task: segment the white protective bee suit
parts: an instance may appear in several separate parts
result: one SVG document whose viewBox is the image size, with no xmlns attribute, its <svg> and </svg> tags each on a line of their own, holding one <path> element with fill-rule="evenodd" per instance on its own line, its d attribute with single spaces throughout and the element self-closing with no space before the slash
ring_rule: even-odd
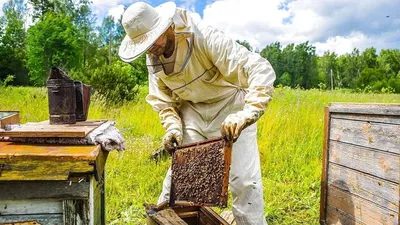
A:
<svg viewBox="0 0 400 225">
<path fill-rule="evenodd" d="M 200 22 L 194 22 L 187 11 L 177 8 L 173 20 L 176 42 L 173 63 L 151 54 L 147 54 L 147 62 L 149 73 L 149 93 L 146 99 L 159 114 L 163 126 L 167 134 L 183 132 L 183 144 L 192 143 L 221 135 L 220 127 L 227 117 L 242 117 L 246 122 L 250 120 L 252 124 L 243 130 L 233 147 L 230 175 L 230 189 L 232 193 L 232 210 L 238 225 L 258 225 L 267 224 L 264 217 L 263 204 L 263 192 L 255 122 L 264 112 L 271 97 L 275 75 L 270 63 L 258 54 L 249 51 L 221 32 Z M 158 203 L 169 200 L 171 176 L 171 171 L 169 170 L 163 184 L 163 190 Z M 164 71 L 169 69 L 168 76 Z M 172 63 L 173 67 L 167 66 Z"/>
</svg>

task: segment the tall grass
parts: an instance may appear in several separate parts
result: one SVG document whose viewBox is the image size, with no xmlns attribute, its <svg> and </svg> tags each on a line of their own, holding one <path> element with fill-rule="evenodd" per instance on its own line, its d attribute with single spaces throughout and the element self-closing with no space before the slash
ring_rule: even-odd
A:
<svg viewBox="0 0 400 225">
<path fill-rule="evenodd" d="M 258 133 L 264 189 L 265 215 L 270 225 L 293 224 L 318 224 L 322 149 L 324 108 L 331 102 L 369 102 L 400 103 L 400 95 L 388 94 L 355 94 L 344 91 L 294 90 L 277 89 L 268 110 L 258 123 Z M 114 120 L 127 141 L 127 150 L 121 153 L 113 152 L 109 155 L 106 167 L 106 190 L 107 224 L 145 224 L 145 212 L 142 204 L 147 202 L 155 203 L 161 190 L 163 178 L 170 162 L 168 159 L 156 163 L 150 159 L 151 152 L 160 147 L 160 141 L 163 133 L 158 116 L 144 100 L 147 91 L 144 87 L 137 102 L 129 102 L 119 106 L 112 107 L 94 98 L 90 107 L 89 118 Z M 21 122 L 39 121 L 48 119 L 47 94 L 46 89 L 42 88 L 9 87 L 0 89 L 0 110 L 19 110 L 21 114 Z"/>
</svg>

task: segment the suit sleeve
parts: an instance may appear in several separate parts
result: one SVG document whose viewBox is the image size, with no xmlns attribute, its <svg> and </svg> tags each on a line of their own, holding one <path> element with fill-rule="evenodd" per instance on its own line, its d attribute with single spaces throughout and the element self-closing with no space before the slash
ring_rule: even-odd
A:
<svg viewBox="0 0 400 225">
<path fill-rule="evenodd" d="M 166 132 L 177 129 L 182 132 L 182 122 L 178 112 L 177 107 L 179 103 L 178 97 L 165 85 L 163 81 L 154 74 L 149 73 L 149 94 L 147 95 L 146 100 L 153 108 L 153 109 L 159 113 L 160 120 L 163 127 Z"/>
</svg>

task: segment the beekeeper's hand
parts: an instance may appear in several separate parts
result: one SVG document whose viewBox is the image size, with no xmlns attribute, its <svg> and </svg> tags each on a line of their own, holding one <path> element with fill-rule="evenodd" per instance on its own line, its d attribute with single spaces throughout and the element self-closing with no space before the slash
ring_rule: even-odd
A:
<svg viewBox="0 0 400 225">
<path fill-rule="evenodd" d="M 183 140 L 183 135 L 181 130 L 177 129 L 173 129 L 171 130 L 166 132 L 166 133 L 163 138 L 162 143 L 165 149 L 168 150 L 169 153 L 171 153 L 174 148 L 181 145 Z"/>
<path fill-rule="evenodd" d="M 258 120 L 260 116 L 258 112 L 240 111 L 239 112 L 232 114 L 228 115 L 224 121 L 221 125 L 221 134 L 226 140 L 231 141 L 236 141 L 240 135 L 243 129 L 244 129 L 252 124 Z"/>
</svg>

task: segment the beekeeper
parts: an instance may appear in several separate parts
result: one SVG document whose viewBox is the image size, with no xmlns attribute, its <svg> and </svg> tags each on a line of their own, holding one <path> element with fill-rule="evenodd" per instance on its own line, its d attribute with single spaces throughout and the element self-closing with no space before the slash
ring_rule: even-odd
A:
<svg viewBox="0 0 400 225">
<path fill-rule="evenodd" d="M 230 189 L 232 193 L 232 209 L 237 225 L 252 224 L 257 225 L 266 224 L 263 208 L 263 191 L 257 142 L 256 121 L 263 115 L 271 98 L 275 74 L 269 62 L 258 54 L 251 52 L 218 30 L 199 21 L 195 21 L 187 11 L 176 7 L 175 3 L 169 2 L 162 4 L 155 8 L 143 2 L 133 4 L 127 8 L 122 17 L 122 23 L 127 35 L 123 40 L 119 49 L 119 57 L 126 62 L 130 62 L 147 52 L 146 61 L 148 70 L 149 88 L 149 93 L 146 100 L 159 114 L 162 125 L 166 133 L 163 139 L 164 148 L 171 149 L 178 145 L 195 142 L 223 135 L 226 139 L 234 141 L 230 174 Z M 163 184 L 163 190 L 158 203 L 169 200 L 171 176 L 170 168 Z"/>
</svg>

